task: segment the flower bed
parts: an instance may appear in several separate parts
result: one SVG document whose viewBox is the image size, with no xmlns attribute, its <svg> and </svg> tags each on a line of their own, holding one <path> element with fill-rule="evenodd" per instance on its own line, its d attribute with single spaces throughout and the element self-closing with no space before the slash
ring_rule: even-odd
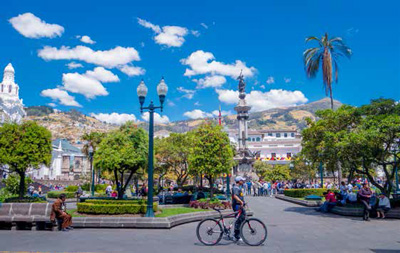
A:
<svg viewBox="0 0 400 253">
<path fill-rule="evenodd" d="M 221 201 L 217 199 L 199 199 L 201 200 L 190 201 L 189 206 L 192 208 L 211 209 L 214 208 L 221 208 L 226 209 L 231 208 L 231 203 L 228 201 Z"/>
<path fill-rule="evenodd" d="M 321 197 L 325 196 L 323 194 L 327 192 L 327 189 L 324 189 L 318 188 L 316 189 L 290 189 L 284 190 L 284 195 L 289 197 L 298 198 L 303 198 L 310 195 L 316 195 Z M 334 192 L 339 192 L 336 190 L 331 190 Z"/>
<path fill-rule="evenodd" d="M 142 213 L 142 214 L 146 213 L 147 209 L 147 205 L 143 203 L 144 204 L 138 204 L 140 203 L 135 204 L 115 203 L 116 204 L 110 203 L 88 203 L 84 202 L 86 203 L 77 203 L 77 209 L 78 213 L 95 214 L 131 214 L 138 214 Z M 158 207 L 157 203 L 154 203 L 153 206 L 154 211 L 157 211 Z"/>
</svg>

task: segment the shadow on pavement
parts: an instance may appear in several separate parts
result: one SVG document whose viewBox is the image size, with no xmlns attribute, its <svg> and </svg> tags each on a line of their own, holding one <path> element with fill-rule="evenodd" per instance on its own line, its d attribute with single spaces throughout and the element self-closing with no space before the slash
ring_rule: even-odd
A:
<svg viewBox="0 0 400 253">
<path fill-rule="evenodd" d="M 359 217 L 355 217 L 338 215 L 330 213 L 325 213 L 317 212 L 314 207 L 289 207 L 283 210 L 286 212 L 293 212 L 302 214 L 307 215 L 314 216 L 327 217 L 336 219 L 340 218 L 341 219 L 347 219 L 351 220 L 365 222 Z"/>
<path fill-rule="evenodd" d="M 378 253 L 396 253 L 394 252 L 399 253 L 400 251 L 400 250 L 386 249 L 369 249 L 373 252 Z"/>
</svg>

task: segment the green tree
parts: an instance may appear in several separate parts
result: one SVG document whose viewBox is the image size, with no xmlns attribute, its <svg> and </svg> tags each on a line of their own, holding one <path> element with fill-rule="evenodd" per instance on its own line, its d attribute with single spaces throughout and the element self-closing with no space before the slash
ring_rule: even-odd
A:
<svg viewBox="0 0 400 253">
<path fill-rule="evenodd" d="M 331 103 L 331 108 L 333 111 L 333 94 L 332 90 L 333 74 L 333 70 L 335 71 L 334 76 L 336 83 L 338 82 L 338 62 L 339 57 L 345 56 L 349 58 L 351 57 L 352 53 L 351 49 L 344 43 L 342 38 L 339 37 L 329 38 L 326 32 L 325 35 L 319 38 L 312 36 L 306 38 L 306 43 L 310 41 L 317 41 L 319 46 L 315 47 L 306 49 L 303 53 L 303 57 L 305 68 L 306 73 L 309 78 L 313 78 L 317 75 L 320 65 L 321 65 L 323 73 L 322 74 L 323 82 L 326 93 L 326 95 L 330 95 Z"/>
<path fill-rule="evenodd" d="M 18 174 L 12 173 L 13 174 L 9 174 L 7 178 L 2 180 L 6 185 L 5 189 L 10 193 L 13 195 L 18 195 L 20 190 L 20 177 Z M 26 178 L 25 179 L 25 189 L 27 189 L 28 185 L 34 181 L 30 178 L 28 177 Z"/>
<path fill-rule="evenodd" d="M 113 131 L 107 134 L 100 143 L 94 157 L 94 162 L 96 166 L 114 174 L 114 178 L 117 186 L 118 198 L 121 199 L 134 174 L 145 168 L 147 161 L 147 136 L 144 130 L 130 123 L 124 124 L 126 125 L 121 126 L 119 130 Z M 128 173 L 128 178 L 124 181 L 124 174 Z"/>
<path fill-rule="evenodd" d="M 297 155 L 292 159 L 293 166 L 290 171 L 290 174 L 291 178 L 303 180 L 303 181 L 307 180 L 312 181 L 310 180 L 315 179 L 318 167 L 318 164 L 306 160 L 303 156 L 299 155 Z"/>
<path fill-rule="evenodd" d="M 156 167 L 160 167 L 164 169 L 162 172 L 165 175 L 166 172 L 171 171 L 175 175 L 178 186 L 182 186 L 185 182 L 189 175 L 188 160 L 189 152 L 189 148 L 188 148 L 191 144 L 190 139 L 188 133 L 173 133 L 168 137 L 157 141 L 156 153 L 157 163 Z M 164 168 L 167 167 L 168 169 Z"/>
<path fill-rule="evenodd" d="M 289 165 L 285 164 L 278 164 L 274 165 L 268 165 L 267 168 L 266 172 L 264 176 L 264 180 L 269 181 L 278 181 L 287 180 L 291 179 L 290 174 L 290 170 Z"/>
<path fill-rule="evenodd" d="M 106 134 L 104 133 L 98 132 L 94 132 L 86 133 L 82 136 L 82 140 L 86 141 L 82 149 L 82 151 L 86 156 L 90 155 L 88 151 L 90 146 L 92 146 L 94 152 L 95 152 L 98 146 Z"/>
<path fill-rule="evenodd" d="M 253 165 L 254 171 L 259 178 L 263 179 L 265 177 L 267 169 L 267 164 L 265 162 L 258 160 L 256 161 L 255 161 Z"/>
<path fill-rule="evenodd" d="M 189 167 L 193 174 L 204 174 L 210 184 L 211 193 L 211 197 L 213 197 L 213 183 L 216 176 L 222 173 L 229 173 L 234 163 L 233 156 L 234 158 L 234 151 L 232 148 L 228 135 L 223 131 L 221 126 L 216 125 L 212 123 L 202 123 L 197 129 L 192 131 L 191 144 L 188 148 L 191 150 L 188 158 L 189 162 Z"/>
<path fill-rule="evenodd" d="M 25 193 L 25 173 L 28 168 L 37 169 L 42 165 L 50 166 L 52 148 L 51 139 L 51 133 L 45 128 L 32 121 L 27 121 L 20 125 L 14 123 L 12 124 L 4 124 L 0 129 L 0 164 L 8 166 L 11 172 L 15 172 L 20 176 L 19 193 L 19 197 L 22 198 Z"/>
</svg>

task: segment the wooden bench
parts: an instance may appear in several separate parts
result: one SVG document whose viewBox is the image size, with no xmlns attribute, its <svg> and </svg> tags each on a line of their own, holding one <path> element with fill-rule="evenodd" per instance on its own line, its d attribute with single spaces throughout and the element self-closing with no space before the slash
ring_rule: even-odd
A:
<svg viewBox="0 0 400 253">
<path fill-rule="evenodd" d="M 55 224 L 50 221 L 50 217 L 52 205 L 51 203 L 2 203 L 0 206 L 0 228 L 7 229 L 34 229 L 41 230 L 50 229 L 52 230 Z"/>
</svg>

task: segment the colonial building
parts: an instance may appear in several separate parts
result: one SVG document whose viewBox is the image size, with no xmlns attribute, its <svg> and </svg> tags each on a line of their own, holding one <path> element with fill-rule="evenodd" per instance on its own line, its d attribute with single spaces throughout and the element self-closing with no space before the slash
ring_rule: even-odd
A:
<svg viewBox="0 0 400 253">
<path fill-rule="evenodd" d="M 52 142 L 53 149 L 52 154 L 52 158 L 50 167 L 43 166 L 37 170 L 30 170 L 29 173 L 30 176 L 35 179 L 54 180 L 76 180 L 81 178 L 86 175 L 90 175 L 90 163 L 85 155 L 81 151 L 79 148 L 72 145 L 65 139 L 57 139 Z"/>
<path fill-rule="evenodd" d="M 22 118 L 26 116 L 26 112 L 24 111 L 22 99 L 19 99 L 19 86 L 15 82 L 15 71 L 11 63 L 9 63 L 4 70 L 3 80 L 0 84 L 0 124 L 7 122 L 12 122 L 21 123 Z"/>
<path fill-rule="evenodd" d="M 274 164 L 289 163 L 292 157 L 301 151 L 301 135 L 296 131 L 298 130 L 290 129 L 286 130 L 282 129 L 283 130 L 249 130 L 248 133 L 247 143 L 248 147 L 252 153 L 257 153 L 257 159 L 270 163 Z M 228 130 L 229 137 L 233 143 L 237 143 L 239 139 L 236 131 L 232 130 Z"/>
</svg>

